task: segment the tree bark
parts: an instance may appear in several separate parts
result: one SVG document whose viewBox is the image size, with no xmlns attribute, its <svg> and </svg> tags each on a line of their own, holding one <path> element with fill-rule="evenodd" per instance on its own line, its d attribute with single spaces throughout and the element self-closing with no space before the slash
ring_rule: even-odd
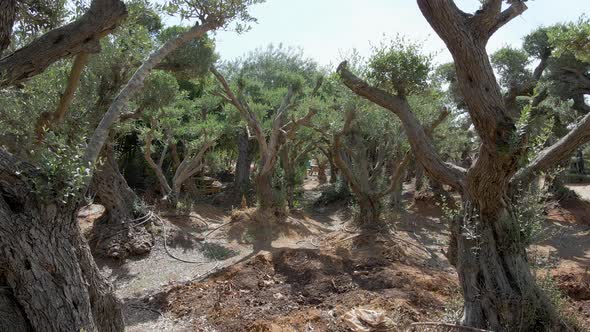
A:
<svg viewBox="0 0 590 332">
<path fill-rule="evenodd" d="M 81 235 L 76 216 L 78 203 L 74 202 L 64 204 L 38 197 L 23 177 L 41 177 L 33 166 L 19 161 L 4 151 L 0 151 L 0 242 L 0 258 L 3 268 L 0 274 L 10 288 L 15 299 L 33 330 L 40 331 L 124 331 L 124 322 L 120 305 L 108 283 L 100 274 L 92 258 L 85 240 Z"/>
<path fill-rule="evenodd" d="M 280 152 L 280 160 L 284 173 L 285 188 L 286 194 L 286 199 L 289 210 L 294 208 L 295 186 L 296 184 L 294 164 L 295 160 L 291 160 L 291 157 L 289 153 L 289 148 L 283 147 Z"/>
<path fill-rule="evenodd" d="M 375 231 L 381 223 L 380 216 L 380 212 L 381 208 L 380 205 L 379 198 L 369 194 L 363 194 L 355 193 L 359 206 L 359 214 L 356 221 L 360 228 L 365 231 Z"/>
<path fill-rule="evenodd" d="M 323 161 L 318 160 L 318 180 L 319 184 L 325 184 L 327 181 L 326 169 L 327 161 L 325 160 L 321 160 Z"/>
<path fill-rule="evenodd" d="M 5 0 L 0 3 L 0 59 L 2 56 L 4 51 L 7 49 L 11 42 L 12 29 L 16 18 L 17 6 L 17 0 Z"/>
<path fill-rule="evenodd" d="M 88 11 L 75 21 L 64 26 L 50 31 L 35 40 L 26 46 L 0 59 L 0 87 L 14 85 L 43 72 L 50 65 L 63 58 L 84 52 L 95 53 L 100 50 L 99 40 L 117 27 L 127 14 L 126 8 L 123 2 L 119 0 L 93 0 Z"/>
<path fill-rule="evenodd" d="M 142 217 L 143 211 L 135 211 L 141 201 L 134 192 L 127 184 L 126 180 L 120 172 L 114 154 L 114 150 L 111 144 L 106 144 L 104 152 L 104 161 L 95 172 L 93 179 L 92 187 L 96 195 L 96 201 L 104 206 L 106 211 L 106 216 L 97 222 L 94 226 L 91 241 L 95 253 L 109 257 L 122 259 L 130 255 L 142 255 L 148 253 L 153 246 L 153 237 L 143 226 L 137 227 L 132 220 L 138 217 Z"/>
<path fill-rule="evenodd" d="M 282 205 L 280 199 L 276 193 L 272 185 L 272 176 L 269 174 L 263 174 L 265 173 L 256 175 L 255 180 L 255 184 L 257 197 L 259 205 L 262 210 L 280 208 Z"/>
<path fill-rule="evenodd" d="M 329 159 L 330 169 L 330 176 L 329 183 L 332 184 L 336 184 L 338 175 L 338 170 L 336 166 L 331 159 Z"/>
<path fill-rule="evenodd" d="M 236 165 L 236 169 L 234 183 L 234 188 L 239 192 L 240 196 L 248 192 L 251 184 L 250 181 L 251 166 L 253 159 L 253 146 L 250 142 L 247 130 L 243 128 L 238 135 L 238 155 Z"/>
<path fill-rule="evenodd" d="M 462 323 L 468 326 L 490 329 L 494 331 L 562 331 L 564 328 L 551 302 L 537 285 L 534 277 L 531 273 L 525 249 L 516 217 L 511 214 L 509 205 L 492 213 L 482 214 L 473 201 L 464 200 L 464 217 L 456 223 L 454 233 L 457 234 L 456 267 L 463 290 L 465 302 Z"/>
</svg>

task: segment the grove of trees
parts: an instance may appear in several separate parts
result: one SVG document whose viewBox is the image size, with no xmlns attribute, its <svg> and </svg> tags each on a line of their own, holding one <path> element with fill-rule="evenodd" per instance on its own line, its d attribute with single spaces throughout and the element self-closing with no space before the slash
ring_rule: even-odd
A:
<svg viewBox="0 0 590 332">
<path fill-rule="evenodd" d="M 541 189 L 539 183 L 547 183 L 552 196 L 561 198 L 573 195 L 563 184 L 571 177 L 583 177 L 585 145 L 590 139 L 590 20 L 584 17 L 572 22 L 537 28 L 525 37 L 521 47 L 506 46 L 489 55 L 486 47 L 489 39 L 527 9 L 526 0 L 485 0 L 475 13 L 466 13 L 451 0 L 417 0 L 421 13 L 452 55 L 453 63 L 439 64 L 417 43 L 402 37 L 386 38 L 375 45 L 367 59 L 351 49 L 337 68 L 326 67 L 305 56 L 303 50 L 274 45 L 258 49 L 232 61 L 220 58 L 215 49 L 215 31 L 231 29 L 244 34 L 256 20 L 248 11 L 263 0 L 174 0 L 163 3 L 144 0 L 94 0 L 87 2 L 3 0 L 0 4 L 0 308 L 0 331 L 123 331 L 125 327 L 121 303 L 95 263 L 96 255 L 119 259 L 148 253 L 155 244 L 154 235 L 145 226 L 156 205 L 174 210 L 203 196 L 194 178 L 232 173 L 219 198 L 236 207 L 243 201 L 278 217 L 272 222 L 281 223 L 289 213 L 301 208 L 303 184 L 311 160 L 318 165 L 318 179 L 336 200 L 347 196 L 354 206 L 354 225 L 370 236 L 395 231 L 395 218 L 406 210 L 404 183 L 414 183 L 415 192 L 431 191 L 441 203 L 458 208 L 449 224 L 450 236 L 446 256 L 456 270 L 464 299 L 463 312 L 459 325 L 495 331 L 566 331 L 572 329 L 536 281 L 526 252 L 531 241 L 528 216 L 519 212 L 523 197 Z M 77 218 L 79 208 L 94 201 L 107 210 L 89 234 L 82 234 Z M 166 16 L 175 16 L 191 23 L 186 26 L 164 26 Z"/>
</svg>

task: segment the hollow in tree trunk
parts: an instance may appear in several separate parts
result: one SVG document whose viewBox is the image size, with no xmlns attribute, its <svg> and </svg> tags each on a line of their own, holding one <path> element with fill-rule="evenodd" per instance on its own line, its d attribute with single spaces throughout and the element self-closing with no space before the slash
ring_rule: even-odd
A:
<svg viewBox="0 0 590 332">
<path fill-rule="evenodd" d="M 129 255 L 141 255 L 150 251 L 153 245 L 153 237 L 143 225 L 137 225 L 133 220 L 144 215 L 146 211 L 138 211 L 139 199 L 129 186 L 119 170 L 112 145 L 107 144 L 103 152 L 104 160 L 93 175 L 92 186 L 96 195 L 96 201 L 105 207 L 106 215 L 94 224 L 91 242 L 94 252 L 111 258 L 124 258 Z M 146 220 L 139 219 L 139 223 Z"/>
</svg>

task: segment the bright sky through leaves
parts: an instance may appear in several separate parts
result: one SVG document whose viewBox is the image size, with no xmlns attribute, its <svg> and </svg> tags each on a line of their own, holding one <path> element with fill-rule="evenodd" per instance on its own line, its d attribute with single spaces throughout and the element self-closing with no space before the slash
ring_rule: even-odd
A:
<svg viewBox="0 0 590 332">
<path fill-rule="evenodd" d="M 263 4 L 255 6 L 250 13 L 260 21 L 249 32 L 240 36 L 233 32 L 220 32 L 217 36 L 217 49 L 223 60 L 230 60 L 240 56 L 258 47 L 265 47 L 270 43 L 303 48 L 306 55 L 315 59 L 323 65 L 336 64 L 341 60 L 340 54 L 355 48 L 363 55 L 369 54 L 371 45 L 379 42 L 384 36 L 393 37 L 398 33 L 420 41 L 424 41 L 426 51 L 438 53 L 437 62 L 446 62 L 451 60 L 450 54 L 445 50 L 443 43 L 431 29 L 417 7 L 416 1 L 409 0 L 268 0 Z M 487 48 L 492 51 L 506 44 L 520 45 L 523 36 L 541 25 L 549 25 L 560 22 L 577 20 L 583 13 L 590 14 L 590 0 L 536 0 L 527 2 L 529 9 L 494 35 Z M 479 0 L 457 0 L 456 2 L 461 9 L 471 12 L 478 8 Z M 168 19 L 167 24 L 180 23 Z"/>
</svg>

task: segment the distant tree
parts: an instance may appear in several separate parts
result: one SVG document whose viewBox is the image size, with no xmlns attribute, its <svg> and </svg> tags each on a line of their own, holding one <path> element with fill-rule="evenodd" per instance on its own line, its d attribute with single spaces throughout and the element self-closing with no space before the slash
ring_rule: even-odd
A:
<svg viewBox="0 0 590 332">
<path fill-rule="evenodd" d="M 259 204 L 262 209 L 270 209 L 282 207 L 284 203 L 281 199 L 281 195 L 277 195 L 273 187 L 273 177 L 279 156 L 280 149 L 286 142 L 294 138 L 300 127 L 309 123 L 318 111 L 314 104 L 313 97 L 318 87 L 318 79 L 314 64 L 302 59 L 301 55 L 284 52 L 280 49 L 269 48 L 266 52 L 255 54 L 242 64 L 238 76 L 233 77 L 236 88 L 232 88 L 221 73 L 212 67 L 211 70 L 221 85 L 222 90 L 219 95 L 236 108 L 247 125 L 251 134 L 258 143 L 259 164 L 255 177 L 255 186 Z M 296 113 L 306 114 L 295 119 Z"/>
</svg>

